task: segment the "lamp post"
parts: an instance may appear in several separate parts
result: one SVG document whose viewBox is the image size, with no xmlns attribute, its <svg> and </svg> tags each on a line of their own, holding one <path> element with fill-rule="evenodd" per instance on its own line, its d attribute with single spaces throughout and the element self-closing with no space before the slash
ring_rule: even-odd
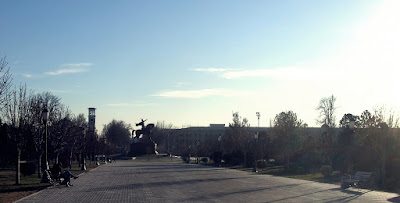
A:
<svg viewBox="0 0 400 203">
<path fill-rule="evenodd" d="M 86 170 L 85 154 L 86 146 L 85 148 L 86 144 L 86 128 L 84 127 L 82 127 L 83 140 L 83 144 L 82 157 L 81 170 L 87 171 Z"/>
<path fill-rule="evenodd" d="M 200 141 L 197 141 L 196 144 L 196 163 L 199 164 L 199 153 Z"/>
<path fill-rule="evenodd" d="M 189 152 L 188 163 L 190 163 L 191 155 L 191 145 L 189 145 Z"/>
<path fill-rule="evenodd" d="M 349 128 L 352 130 L 354 130 L 355 126 L 355 120 L 352 116 L 352 118 L 350 118 L 349 124 Z"/>
<path fill-rule="evenodd" d="M 49 170 L 48 155 L 48 137 L 47 139 L 48 135 L 47 129 L 48 117 L 48 111 L 46 107 L 42 112 L 43 123 L 45 126 L 45 164 L 46 170 Z"/>
<path fill-rule="evenodd" d="M 257 152 L 258 154 L 257 149 L 258 144 L 257 146 L 258 142 L 258 133 L 257 131 L 254 135 L 254 137 L 256 145 L 255 149 L 256 151 L 255 155 L 255 159 L 254 163 L 253 172 L 257 172 Z"/>
<path fill-rule="evenodd" d="M 216 166 L 220 167 L 221 165 L 223 152 L 222 151 L 222 135 L 219 135 L 218 140 L 219 150 L 216 152 L 214 152 L 214 160 L 215 166 Z"/>
<path fill-rule="evenodd" d="M 222 146 L 221 148 L 222 143 L 221 140 L 222 142 L 222 138 L 221 134 L 218 138 L 219 146 L 219 151 L 223 152 L 222 151 Z"/>
<path fill-rule="evenodd" d="M 260 112 L 256 112 L 256 115 L 258 119 L 258 127 L 259 129 L 260 119 L 260 115 L 261 117 Z"/>
</svg>

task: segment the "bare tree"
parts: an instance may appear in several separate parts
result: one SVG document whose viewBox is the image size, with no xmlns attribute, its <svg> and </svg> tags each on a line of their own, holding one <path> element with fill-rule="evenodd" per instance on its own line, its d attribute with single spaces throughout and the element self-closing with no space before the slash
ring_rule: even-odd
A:
<svg viewBox="0 0 400 203">
<path fill-rule="evenodd" d="M 49 112 L 49 135 L 52 135 L 54 131 L 53 125 L 50 125 L 65 116 L 67 116 L 63 114 L 68 114 L 69 110 L 62 105 L 60 101 L 60 98 L 56 96 L 49 92 L 45 92 L 41 93 L 38 93 L 31 96 L 29 100 L 28 117 L 30 125 L 33 126 L 35 131 L 32 136 L 34 147 L 38 162 L 37 167 L 38 176 L 40 179 L 41 164 L 42 156 L 44 152 L 43 145 L 45 141 L 44 136 L 44 128 L 42 115 L 42 111 L 46 108 Z"/>
<path fill-rule="evenodd" d="M 336 98 L 333 94 L 329 97 L 325 97 L 321 99 L 317 108 L 315 109 L 320 112 L 319 113 L 319 118 L 317 119 L 317 123 L 322 125 L 323 131 L 319 139 L 322 152 L 323 152 L 324 161 L 329 163 L 332 168 L 333 163 L 332 159 L 335 149 L 333 130 L 336 126 L 336 121 L 335 112 L 336 108 L 335 106 Z"/>
<path fill-rule="evenodd" d="M 387 166 L 388 160 L 396 154 L 398 150 L 398 146 L 395 144 L 398 136 L 392 128 L 398 128 L 399 118 L 393 110 L 388 110 L 383 106 L 374 108 L 374 115 L 375 125 L 371 132 L 373 140 L 372 145 L 373 149 L 378 155 L 378 162 L 380 165 L 378 170 L 382 188 L 385 188 L 386 186 Z"/>
<path fill-rule="evenodd" d="M 375 164 L 376 162 L 377 177 L 380 182 L 381 188 L 385 188 L 387 183 L 386 181 L 387 175 L 387 169 L 390 165 L 391 160 L 398 155 L 398 129 L 399 118 L 393 110 L 388 110 L 383 106 L 373 108 L 375 109 L 373 115 L 367 111 L 364 111 L 361 116 L 361 126 L 363 129 L 358 134 L 357 138 L 359 142 L 366 146 L 371 150 L 371 154 L 374 158 Z"/>
<path fill-rule="evenodd" d="M 174 128 L 173 124 L 169 123 L 167 123 L 164 121 L 157 121 L 156 125 L 155 126 L 152 131 L 151 137 L 154 142 L 157 143 L 157 148 L 158 152 L 162 152 L 164 151 L 170 153 L 171 148 L 170 143 L 170 132 L 172 128 Z"/>
<path fill-rule="evenodd" d="M 79 160 L 79 155 L 77 155 L 79 166 L 84 158 L 84 148 L 86 140 L 85 137 L 85 133 L 87 132 L 81 131 L 86 129 L 88 125 L 88 123 L 84 114 L 79 114 L 79 115 L 75 117 L 72 119 L 73 125 L 74 126 L 70 135 L 68 138 L 69 154 L 70 152 L 69 161 L 69 165 L 71 169 L 72 159 L 72 158 L 74 154 L 81 154 L 81 160 Z"/>
<path fill-rule="evenodd" d="M 131 131 L 132 127 L 128 124 L 127 124 L 123 121 L 112 120 L 110 123 L 104 126 L 102 134 L 103 134 L 107 141 L 115 146 L 119 149 L 119 153 L 123 154 L 128 153 L 129 146 L 129 142 L 131 135 Z"/>
<path fill-rule="evenodd" d="M 374 116 L 377 123 L 376 125 L 379 125 L 379 123 L 384 122 L 387 124 L 389 128 L 398 128 L 399 126 L 399 117 L 392 108 L 388 110 L 385 106 L 379 106 L 374 108 Z"/>
<path fill-rule="evenodd" d="M 336 119 L 335 114 L 336 106 L 335 108 L 336 97 L 333 95 L 329 96 L 331 97 L 326 97 L 321 99 L 317 108 L 315 109 L 319 111 L 319 118 L 317 119 L 317 123 L 322 125 L 325 124 L 332 128 L 336 127 Z"/>
<path fill-rule="evenodd" d="M 360 127 L 363 128 L 368 128 L 374 126 L 374 122 L 375 118 L 372 115 L 368 110 L 364 110 L 366 111 L 363 111 L 360 117 Z"/>
<path fill-rule="evenodd" d="M 21 151 L 27 141 L 27 135 L 31 129 L 28 123 L 28 97 L 26 91 L 26 85 L 21 85 L 18 89 L 16 88 L 9 93 L 11 94 L 7 94 L 6 100 L 7 100 L 4 114 L 5 120 L 9 127 L 8 135 L 15 145 L 17 153 L 16 166 L 16 184 L 20 184 L 20 163 Z"/>
<path fill-rule="evenodd" d="M 238 112 L 234 112 L 236 113 L 233 113 L 233 122 L 229 124 L 229 128 L 227 130 L 226 136 L 224 136 L 222 141 L 225 149 L 232 153 L 232 152 L 239 151 L 244 154 L 243 155 L 243 165 L 246 166 L 247 164 L 247 154 L 249 150 L 251 145 L 251 141 L 255 139 L 251 136 L 248 120 L 245 118 L 240 117 Z"/>
<path fill-rule="evenodd" d="M 12 79 L 11 77 L 12 75 L 9 70 L 9 67 L 7 67 L 8 64 L 6 60 L 6 57 L 2 57 L 4 58 L 0 58 L 0 111 L 1 109 L 7 100 L 6 96 L 11 86 Z"/>
</svg>

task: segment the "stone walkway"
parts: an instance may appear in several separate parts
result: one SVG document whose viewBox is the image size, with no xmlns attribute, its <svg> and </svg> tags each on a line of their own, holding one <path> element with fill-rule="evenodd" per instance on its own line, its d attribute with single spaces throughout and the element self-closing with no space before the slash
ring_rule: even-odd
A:
<svg viewBox="0 0 400 203">
<path fill-rule="evenodd" d="M 398 194 L 366 190 L 349 189 L 343 190 L 337 185 L 327 184 L 266 175 L 262 175 L 229 169 L 208 167 L 191 164 L 165 162 L 129 161 L 117 161 L 117 163 L 107 164 L 81 175 L 78 179 L 71 181 L 75 186 L 67 187 L 58 185 L 44 190 L 18 201 L 19 202 L 143 202 L 260 202 L 400 202 L 400 198 Z"/>
</svg>

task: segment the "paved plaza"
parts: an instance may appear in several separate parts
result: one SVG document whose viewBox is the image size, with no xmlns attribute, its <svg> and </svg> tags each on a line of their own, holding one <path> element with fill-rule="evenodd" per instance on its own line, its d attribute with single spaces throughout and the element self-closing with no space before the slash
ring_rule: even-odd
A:
<svg viewBox="0 0 400 203">
<path fill-rule="evenodd" d="M 23 199 L 18 202 L 147 202 L 264 202 L 399 202 L 400 198 L 398 194 L 366 190 L 351 189 L 343 190 L 338 185 L 319 183 L 314 182 L 252 173 L 230 169 L 210 167 L 192 164 L 146 161 L 133 161 L 119 161 L 99 167 L 82 175 L 77 179 L 72 181 L 73 187 L 67 187 L 58 185 L 41 191 Z"/>
</svg>

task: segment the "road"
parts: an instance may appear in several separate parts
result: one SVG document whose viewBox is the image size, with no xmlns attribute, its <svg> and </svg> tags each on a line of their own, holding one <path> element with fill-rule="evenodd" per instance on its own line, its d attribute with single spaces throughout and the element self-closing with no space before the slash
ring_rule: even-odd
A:
<svg viewBox="0 0 400 203">
<path fill-rule="evenodd" d="M 308 181 L 252 173 L 230 169 L 210 167 L 192 164 L 176 163 L 163 161 L 133 161 L 119 161 L 101 166 L 80 176 L 78 179 L 72 180 L 74 186 L 70 187 L 57 185 L 41 191 L 18 201 L 19 202 L 107 202 L 231 202 L 399 202 L 400 198 L 398 194 L 366 190 L 350 189 L 342 190 L 338 185 L 319 183 Z"/>
</svg>

